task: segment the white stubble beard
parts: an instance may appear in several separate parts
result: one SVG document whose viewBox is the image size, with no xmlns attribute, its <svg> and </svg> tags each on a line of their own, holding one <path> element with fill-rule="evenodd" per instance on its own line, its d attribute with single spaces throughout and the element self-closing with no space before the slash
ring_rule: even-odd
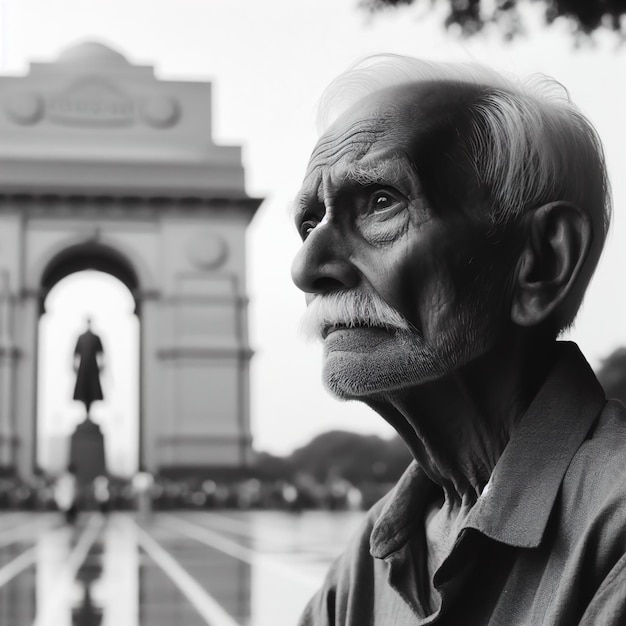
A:
<svg viewBox="0 0 626 626">
<path fill-rule="evenodd" d="M 333 395 L 341 399 L 363 399 L 373 396 L 379 396 L 443 378 L 486 353 L 494 345 L 499 326 L 497 307 L 486 309 L 468 301 L 459 305 L 456 316 L 450 328 L 440 332 L 432 343 L 427 341 L 418 330 L 388 331 L 386 337 L 376 343 L 370 351 L 332 351 L 331 339 L 325 339 L 322 377 L 325 385 Z"/>
</svg>

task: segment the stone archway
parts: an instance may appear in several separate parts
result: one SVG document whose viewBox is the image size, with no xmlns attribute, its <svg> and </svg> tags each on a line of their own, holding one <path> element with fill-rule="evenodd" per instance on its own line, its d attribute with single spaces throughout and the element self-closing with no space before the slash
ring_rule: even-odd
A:
<svg viewBox="0 0 626 626">
<path fill-rule="evenodd" d="M 37 323 L 47 291 L 65 273 L 88 267 L 116 274 L 133 292 L 141 320 L 141 432 L 140 445 L 142 462 L 151 472 L 212 474 L 239 470 L 250 462 L 249 363 L 252 353 L 248 343 L 245 262 L 245 231 L 261 200 L 246 196 L 240 147 L 215 145 L 211 138 L 211 84 L 157 80 L 150 66 L 133 66 L 122 55 L 99 44 L 81 44 L 62 54 L 56 63 L 33 63 L 28 76 L 0 78 L 3 95 L 0 129 L 0 469 L 28 476 L 34 469 L 34 436 Z"/>
<path fill-rule="evenodd" d="M 110 274 L 120 280 L 129 290 L 135 298 L 137 313 L 140 313 L 140 302 L 137 298 L 141 293 L 138 275 L 129 259 L 121 252 L 115 248 L 95 239 L 69 245 L 57 253 L 48 263 L 41 276 L 40 293 L 40 310 L 43 310 L 45 298 L 52 287 L 62 279 L 73 273 L 88 269 L 92 269 Z"/>
</svg>

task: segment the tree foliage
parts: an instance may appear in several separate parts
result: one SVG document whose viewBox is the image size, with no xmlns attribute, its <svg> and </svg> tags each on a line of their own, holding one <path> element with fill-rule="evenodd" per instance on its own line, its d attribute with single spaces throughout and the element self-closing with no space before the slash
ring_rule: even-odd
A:
<svg viewBox="0 0 626 626">
<path fill-rule="evenodd" d="M 274 457 L 266 453 L 257 454 L 257 468 L 265 477 L 290 478 L 299 473 L 304 473 L 314 477 L 321 483 L 333 476 L 344 478 L 355 484 L 372 481 L 379 482 L 393 482 L 397 480 L 409 464 L 412 458 L 408 449 L 399 437 L 386 439 L 373 435 L 363 435 L 355 433 L 335 430 L 321 434 L 287 457 Z"/>
<path fill-rule="evenodd" d="M 289 461 L 300 471 L 305 471 L 322 482 L 330 476 L 339 476 L 357 484 L 366 481 L 375 480 L 386 482 L 397 480 L 409 463 L 411 458 L 408 448 L 399 438 L 387 440 L 375 435 L 362 435 L 356 433 L 336 430 L 319 435 L 305 446 L 293 452 Z"/>
<path fill-rule="evenodd" d="M 445 20 L 445 27 L 457 26 L 465 37 L 474 35 L 482 30 L 487 24 L 496 24 L 506 38 L 510 39 L 525 31 L 525 22 L 520 7 L 530 4 L 541 5 L 547 25 L 551 25 L 558 18 L 564 18 L 568 20 L 577 34 L 587 36 L 597 31 L 604 30 L 614 31 L 623 40 L 626 35 L 626 0 L 360 0 L 360 5 L 369 11 L 376 12 L 384 9 L 406 5 L 416 5 L 433 7 L 443 4 L 447 5 L 448 14 Z"/>
<path fill-rule="evenodd" d="M 597 374 L 598 378 L 604 389 L 607 397 L 620 399 L 626 406 L 626 348 L 623 347 L 616 350 L 603 360 L 600 368 Z"/>
</svg>

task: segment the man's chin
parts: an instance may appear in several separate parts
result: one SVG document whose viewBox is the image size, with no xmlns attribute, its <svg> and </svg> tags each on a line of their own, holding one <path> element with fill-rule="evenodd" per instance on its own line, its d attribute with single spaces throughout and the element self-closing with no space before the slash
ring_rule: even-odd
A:
<svg viewBox="0 0 626 626">
<path fill-rule="evenodd" d="M 368 398 L 378 397 L 410 388 L 436 380 L 446 375 L 449 371 L 431 358 L 407 360 L 395 358 L 386 358 L 386 355 L 361 353 L 336 353 L 325 356 L 322 374 L 323 383 L 333 395 L 342 400 L 364 400 Z"/>
<path fill-rule="evenodd" d="M 364 328 L 338 329 L 328 335 L 323 341 L 324 352 L 322 377 L 325 385 L 332 394 L 341 399 L 358 399 L 381 393 L 394 387 L 405 376 L 395 376 L 391 373 L 397 369 L 398 361 L 394 348 L 398 343 L 398 338 L 393 332 L 380 328 Z"/>
<path fill-rule="evenodd" d="M 338 398 L 346 400 L 363 400 L 417 387 L 443 378 L 483 353 L 486 346 L 469 345 L 452 336 L 442 336 L 441 346 L 433 347 L 416 333 L 390 333 L 385 331 L 369 329 L 368 331 L 342 331 L 325 338 L 322 377 L 326 388 Z"/>
</svg>

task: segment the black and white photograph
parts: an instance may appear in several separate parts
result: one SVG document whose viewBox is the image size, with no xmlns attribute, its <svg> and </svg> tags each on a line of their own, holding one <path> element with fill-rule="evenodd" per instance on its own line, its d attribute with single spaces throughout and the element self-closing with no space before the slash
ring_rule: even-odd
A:
<svg viewBox="0 0 626 626">
<path fill-rule="evenodd" d="M 626 624 L 626 282 L 626 0 L 0 0 L 0 626 L 622 626 Z"/>
</svg>

